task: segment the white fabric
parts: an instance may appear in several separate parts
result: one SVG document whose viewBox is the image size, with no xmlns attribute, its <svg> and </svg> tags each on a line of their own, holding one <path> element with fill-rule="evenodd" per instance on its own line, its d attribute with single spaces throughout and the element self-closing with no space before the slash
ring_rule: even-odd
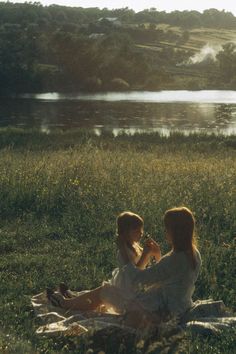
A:
<svg viewBox="0 0 236 354">
<path fill-rule="evenodd" d="M 120 294 L 127 300 L 136 297 L 136 290 L 133 285 L 127 271 L 126 272 L 125 263 L 119 250 L 117 253 L 118 268 L 115 268 L 112 273 L 112 278 L 106 282 L 104 283 L 108 283 L 114 286 L 120 290 Z M 126 251 L 131 263 L 135 266 L 138 262 L 141 256 L 141 253 L 137 254 L 127 247 L 126 246 Z M 115 294 L 116 299 L 113 300 L 115 300 L 118 298 Z M 110 301 L 112 302 L 112 300 L 110 297 Z"/>
<path fill-rule="evenodd" d="M 137 299 L 144 308 L 149 311 L 167 311 L 173 315 L 180 315 L 193 306 L 192 297 L 195 288 L 195 284 L 201 264 L 201 258 L 200 254 L 196 249 L 195 253 L 196 261 L 196 266 L 193 270 L 189 257 L 183 252 L 171 252 L 161 258 L 160 262 L 144 270 L 141 270 L 137 268 L 130 263 L 124 267 L 123 272 L 128 280 L 132 285 L 134 290 L 144 286 L 152 286 L 144 292 L 140 292 Z"/>
<path fill-rule="evenodd" d="M 122 316 L 106 313 L 92 312 L 94 313 L 81 313 L 78 311 L 70 311 L 57 307 L 52 306 L 48 301 L 44 293 L 41 293 L 32 297 L 31 302 L 39 323 L 39 327 L 36 331 L 37 335 L 52 336 L 58 335 L 71 336 L 79 336 L 84 334 L 89 330 L 95 331 L 110 327 L 116 327 L 124 329 L 128 332 L 134 333 L 138 331 L 130 327 L 124 326 Z M 196 301 L 191 309 L 182 317 L 181 322 L 176 324 L 178 326 L 183 329 L 187 329 L 196 334 L 211 335 L 215 333 L 218 334 L 225 329 L 236 327 L 236 318 L 234 314 L 227 311 L 222 301 L 215 301 L 211 300 L 201 300 Z M 164 324 L 168 331 L 168 322 L 160 324 L 163 328 Z"/>
</svg>

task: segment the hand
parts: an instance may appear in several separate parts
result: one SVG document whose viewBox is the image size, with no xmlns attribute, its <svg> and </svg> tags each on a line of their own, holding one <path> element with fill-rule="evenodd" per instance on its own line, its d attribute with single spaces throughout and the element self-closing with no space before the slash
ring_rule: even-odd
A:
<svg viewBox="0 0 236 354">
<path fill-rule="evenodd" d="M 146 247 L 150 255 L 154 256 L 155 257 L 157 261 L 159 261 L 161 257 L 161 252 L 159 244 L 151 238 L 149 238 L 145 243 L 145 249 Z"/>
<path fill-rule="evenodd" d="M 153 257 L 153 249 L 150 241 L 148 240 L 149 241 L 145 241 L 143 249 L 143 254 L 149 257 L 149 259 L 152 255 Z"/>
</svg>

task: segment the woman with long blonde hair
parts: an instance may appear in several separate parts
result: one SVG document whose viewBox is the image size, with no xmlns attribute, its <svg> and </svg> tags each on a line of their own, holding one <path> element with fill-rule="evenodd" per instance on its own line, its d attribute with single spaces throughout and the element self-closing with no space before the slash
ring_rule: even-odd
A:
<svg viewBox="0 0 236 354">
<path fill-rule="evenodd" d="M 124 233 L 122 227 L 118 230 L 120 237 L 118 245 L 123 264 L 123 271 L 129 283 L 129 289 L 133 287 L 136 297 L 130 297 L 125 294 L 127 287 L 120 286 L 121 283 L 116 283 L 116 277 L 113 284 L 106 284 L 96 289 L 89 291 L 85 294 L 72 299 L 66 299 L 57 294 L 51 294 L 50 299 L 53 303 L 57 302 L 59 306 L 66 308 L 72 308 L 84 311 L 91 310 L 96 310 L 99 306 L 104 304 L 113 306 L 118 312 L 127 314 L 126 320 L 128 324 L 136 326 L 146 326 L 147 320 L 151 322 L 158 320 L 166 315 L 179 316 L 183 315 L 187 310 L 193 306 L 192 296 L 201 265 L 201 258 L 195 242 L 195 220 L 192 212 L 187 207 L 180 207 L 167 210 L 164 215 L 164 223 L 166 234 L 166 238 L 171 247 L 171 251 L 161 257 L 160 246 L 153 240 L 147 242 L 141 252 L 138 242 L 141 236 L 143 225 L 143 220 L 135 214 L 123 214 L 118 222 L 125 223 Z M 156 259 L 157 263 L 147 268 L 145 268 L 152 256 Z M 128 225 L 132 225 L 131 229 Z"/>
<path fill-rule="evenodd" d="M 172 246 L 172 250 L 176 252 L 184 252 L 188 256 L 194 269 L 197 265 L 197 263 L 194 251 L 196 251 L 195 226 L 195 221 L 194 217 L 192 213 L 188 208 L 184 207 L 180 207 L 178 208 L 174 208 L 167 211 L 164 216 L 164 223 L 167 234 L 167 238 Z"/>
<path fill-rule="evenodd" d="M 159 318 L 168 314 L 175 316 L 181 316 L 187 310 L 193 306 L 192 296 L 195 288 L 195 283 L 198 276 L 201 264 L 201 256 L 196 246 L 195 233 L 195 220 L 192 212 L 187 207 L 180 207 L 167 210 L 164 215 L 164 223 L 167 242 L 171 245 L 171 250 L 165 255 L 161 257 L 159 262 L 152 266 L 144 270 L 139 270 L 130 264 L 126 266 L 130 272 L 129 276 L 133 279 L 133 284 L 139 284 L 142 286 L 146 286 L 146 290 L 138 296 L 132 310 L 129 306 L 130 311 L 135 313 L 135 321 L 137 321 L 137 314 L 141 309 L 146 313 L 146 317 L 153 314 L 157 314 Z M 150 252 L 154 254 L 161 252 L 154 245 L 151 250 L 147 250 L 147 257 L 150 257 Z"/>
</svg>

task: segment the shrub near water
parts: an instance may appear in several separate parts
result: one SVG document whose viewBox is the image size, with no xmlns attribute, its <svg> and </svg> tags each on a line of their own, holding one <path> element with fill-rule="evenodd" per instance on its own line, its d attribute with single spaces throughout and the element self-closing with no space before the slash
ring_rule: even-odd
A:
<svg viewBox="0 0 236 354">
<path fill-rule="evenodd" d="M 34 132 L 13 131 L 1 132 L 0 183 L 1 237 L 0 241 L 1 313 L 1 319 L 4 330 L 2 348 L 7 340 L 5 335 L 12 333 L 18 346 L 28 340 L 42 350 L 46 342 L 49 348 L 54 346 L 51 341 L 39 341 L 34 334 L 35 329 L 32 311 L 29 305 L 29 297 L 50 285 L 55 285 L 60 281 L 66 281 L 73 287 L 89 288 L 96 286 L 111 275 L 111 271 L 115 266 L 115 246 L 113 242 L 115 230 L 115 218 L 122 210 L 132 210 L 142 215 L 145 220 L 145 228 L 161 245 L 163 252 L 167 250 L 163 235 L 162 217 L 165 210 L 174 206 L 185 205 L 195 212 L 199 237 L 199 245 L 203 260 L 202 271 L 196 287 L 195 298 L 207 298 L 222 299 L 229 306 L 235 309 L 234 266 L 235 259 L 236 171 L 236 161 L 235 138 L 197 136 L 187 137 L 175 135 L 167 139 L 157 135 L 121 136 L 115 139 L 109 135 L 98 137 L 79 132 L 57 133 L 47 136 Z"/>
</svg>

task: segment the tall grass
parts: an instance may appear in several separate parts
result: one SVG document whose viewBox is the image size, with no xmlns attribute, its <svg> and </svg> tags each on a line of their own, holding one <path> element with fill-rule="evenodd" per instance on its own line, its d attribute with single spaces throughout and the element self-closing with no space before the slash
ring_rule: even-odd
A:
<svg viewBox="0 0 236 354">
<path fill-rule="evenodd" d="M 41 134 L 37 132 L 9 129 L 0 131 L 0 209 L 1 213 L 0 240 L 1 325 L 3 329 L 2 339 L 2 348 L 23 348 L 16 351 L 29 352 L 35 350 L 44 352 L 61 351 L 68 344 L 64 343 L 55 349 L 55 341 L 37 339 L 34 333 L 36 326 L 29 301 L 30 296 L 49 286 L 64 280 L 73 287 L 89 288 L 98 285 L 110 276 L 112 268 L 116 266 L 114 238 L 116 215 L 124 210 L 131 210 L 143 215 L 145 222 L 145 228 L 161 245 L 164 252 L 168 249 L 163 236 L 162 216 L 166 209 L 180 205 L 187 205 L 196 215 L 199 246 L 203 260 L 203 267 L 196 287 L 195 298 L 207 298 L 222 299 L 226 305 L 236 310 L 234 279 L 235 268 L 236 192 L 236 137 L 193 135 L 188 138 L 176 133 L 166 139 L 156 134 L 128 136 L 122 135 L 115 138 L 108 134 L 98 137 L 86 132 L 56 132 L 50 135 Z M 186 346 L 195 352 L 197 341 L 189 338 Z M 214 346 L 223 350 L 216 339 Z M 211 351 L 207 341 L 205 348 Z"/>
</svg>

